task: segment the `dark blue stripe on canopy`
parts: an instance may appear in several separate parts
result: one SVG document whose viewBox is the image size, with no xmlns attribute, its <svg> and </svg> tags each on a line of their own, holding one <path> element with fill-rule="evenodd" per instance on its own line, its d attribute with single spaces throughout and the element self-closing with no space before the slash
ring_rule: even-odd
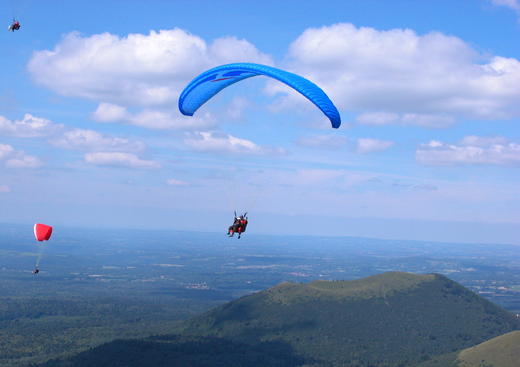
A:
<svg viewBox="0 0 520 367">
<path fill-rule="evenodd" d="M 276 79 L 285 84 L 291 87 L 303 95 L 318 107 L 331 121 L 332 127 L 337 128 L 341 125 L 341 118 L 337 109 L 325 92 L 315 84 L 308 80 L 298 75 L 272 67 L 264 65 L 249 63 L 235 63 L 216 67 L 201 74 L 188 84 L 181 94 L 178 103 L 180 112 L 185 115 L 192 116 L 198 108 L 223 89 L 235 83 L 245 79 L 259 75 L 264 75 Z"/>
</svg>

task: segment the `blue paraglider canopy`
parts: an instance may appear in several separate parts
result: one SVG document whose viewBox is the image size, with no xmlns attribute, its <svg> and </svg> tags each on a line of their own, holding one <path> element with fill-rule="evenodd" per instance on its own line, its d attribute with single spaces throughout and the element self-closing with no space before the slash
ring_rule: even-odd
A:
<svg viewBox="0 0 520 367">
<path fill-rule="evenodd" d="M 189 83 L 180 95 L 178 105 L 182 114 L 192 116 L 198 108 L 223 89 L 235 83 L 248 78 L 260 75 L 264 75 L 276 79 L 285 84 L 291 87 L 303 95 L 318 107 L 331 121 L 332 127 L 337 128 L 341 125 L 341 118 L 337 109 L 330 99 L 320 87 L 308 80 L 298 75 L 276 68 L 264 65 L 249 63 L 236 63 L 219 66 L 202 73 Z"/>
</svg>

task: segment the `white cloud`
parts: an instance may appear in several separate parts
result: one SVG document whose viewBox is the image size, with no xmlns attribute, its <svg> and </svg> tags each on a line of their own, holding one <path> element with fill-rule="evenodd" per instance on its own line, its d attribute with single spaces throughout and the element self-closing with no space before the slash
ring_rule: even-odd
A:
<svg viewBox="0 0 520 367">
<path fill-rule="evenodd" d="M 346 145 L 348 140 L 346 137 L 338 135 L 324 134 L 322 135 L 314 135 L 310 136 L 302 137 L 296 141 L 298 145 L 311 148 L 326 149 L 332 149 L 330 150 L 338 149 Z"/>
<path fill-rule="evenodd" d="M 180 180 L 172 178 L 166 181 L 167 184 L 171 186 L 187 186 L 188 184 L 187 182 Z"/>
<path fill-rule="evenodd" d="M 143 151 L 145 147 L 144 143 L 137 141 L 131 141 L 125 138 L 111 137 L 107 137 L 102 134 L 92 130 L 79 129 L 76 129 L 65 132 L 61 138 L 52 142 L 56 146 L 66 149 L 93 150 L 100 151 L 123 151 L 136 152 Z"/>
<path fill-rule="evenodd" d="M 423 146 L 431 148 L 435 148 L 442 147 L 443 145 L 443 143 L 435 140 L 431 140 L 429 143 L 425 144 L 423 144 Z"/>
<path fill-rule="evenodd" d="M 416 125 L 426 127 L 446 127 L 454 123 L 455 119 L 451 116 L 444 115 L 426 114 L 415 114 L 410 113 L 401 115 L 401 123 L 404 125 Z"/>
<path fill-rule="evenodd" d="M 134 154 L 130 153 L 116 152 L 95 152 L 85 154 L 84 158 L 87 163 L 95 165 L 103 166 L 126 167 L 130 168 L 147 169 L 157 169 L 162 166 L 157 162 L 149 160 L 143 160 L 139 158 Z"/>
<path fill-rule="evenodd" d="M 520 14 L 520 1 L 518 0 L 490 0 L 492 4 L 496 5 L 497 6 L 503 6 L 511 9 L 515 11 Z"/>
<path fill-rule="evenodd" d="M 520 117 L 520 61 L 514 58 L 481 55 L 461 39 L 436 32 L 420 35 L 409 29 L 396 29 L 381 31 L 366 27 L 358 28 L 351 24 L 343 24 L 308 29 L 291 44 L 288 56 L 288 65 L 291 70 L 307 77 L 322 87 L 339 107 L 358 112 L 376 112 L 396 115 L 383 115 L 373 123 L 400 123 L 424 125 L 447 125 L 460 116 L 488 119 Z"/>
<path fill-rule="evenodd" d="M 60 130 L 63 129 L 63 125 L 54 123 L 47 119 L 36 117 L 30 114 L 25 114 L 21 120 L 16 120 L 12 121 L 0 115 L 0 133 L 10 136 L 25 138 L 35 138 L 49 136 L 53 135 Z"/>
<path fill-rule="evenodd" d="M 256 62 L 262 64 L 273 65 L 272 57 L 261 52 L 250 42 L 244 39 L 239 39 L 235 37 L 222 37 L 214 40 L 209 46 L 206 57 L 208 60 L 208 66 L 212 67 L 222 64 L 237 62 Z"/>
<path fill-rule="evenodd" d="M 361 154 L 369 153 L 374 152 L 386 150 L 394 144 L 394 142 L 369 138 L 362 138 L 357 140 L 357 144 L 356 151 Z"/>
<path fill-rule="evenodd" d="M 126 108 L 118 105 L 104 102 L 99 104 L 97 108 L 92 114 L 92 119 L 98 122 L 118 122 L 129 118 L 129 114 Z"/>
<path fill-rule="evenodd" d="M 195 150 L 207 152 L 211 152 L 233 154 L 250 154 L 254 155 L 275 154 L 284 154 L 283 150 L 279 149 L 268 148 L 260 146 L 249 140 L 236 137 L 225 133 L 215 132 L 196 132 L 188 134 L 184 141 L 185 144 Z"/>
<path fill-rule="evenodd" d="M 289 185 L 291 187 L 313 187 L 320 191 L 323 190 L 330 191 L 350 189 L 356 187 L 366 188 L 369 183 L 375 179 L 377 179 L 374 173 L 359 172 L 341 169 L 318 169 L 299 169 L 295 171 L 286 171 L 280 172 L 272 171 L 264 173 L 267 182 L 272 187 Z"/>
<path fill-rule="evenodd" d="M 356 122 L 363 125 L 373 125 L 377 126 L 388 125 L 413 125 L 434 128 L 446 127 L 454 123 L 455 119 L 451 116 L 446 115 L 424 114 L 418 114 L 410 113 L 402 114 L 383 112 L 371 112 L 367 113 L 363 113 L 357 116 Z"/>
<path fill-rule="evenodd" d="M 0 193 L 7 193 L 11 191 L 10 187 L 6 185 L 0 185 Z"/>
<path fill-rule="evenodd" d="M 293 183 L 295 182 L 300 183 L 304 185 L 320 185 L 333 182 L 339 182 L 343 181 L 347 177 L 351 175 L 351 174 L 343 170 L 319 169 L 300 169 L 294 173 L 292 181 Z"/>
<path fill-rule="evenodd" d="M 247 108 L 251 106 L 251 103 L 246 98 L 240 97 L 236 97 L 232 99 L 227 108 L 227 116 L 234 120 L 238 120 L 243 118 L 244 113 Z"/>
<path fill-rule="evenodd" d="M 177 113 L 174 114 L 169 112 L 152 109 L 145 109 L 136 114 L 129 113 L 126 108 L 121 106 L 104 102 L 100 104 L 92 116 L 95 121 L 102 122 L 120 122 L 155 130 L 189 130 L 205 128 L 213 126 L 215 122 L 210 113 L 200 113 L 192 117 L 183 116 Z"/>
<path fill-rule="evenodd" d="M 381 112 L 371 112 L 367 113 L 359 114 L 355 121 L 360 124 L 367 125 L 387 125 L 396 124 L 400 122 L 400 115 L 395 113 Z"/>
<path fill-rule="evenodd" d="M 156 130 L 190 130 L 210 127 L 214 125 L 214 120 L 210 113 L 200 113 L 196 116 L 190 117 L 165 112 L 149 110 L 145 110 L 131 117 L 128 121 L 130 124 Z"/>
<path fill-rule="evenodd" d="M 39 158 L 33 156 L 27 155 L 24 152 L 20 151 L 16 156 L 6 161 L 6 166 L 12 168 L 35 168 L 39 167 L 43 164 Z"/>
<path fill-rule="evenodd" d="M 43 164 L 39 158 L 29 155 L 25 154 L 25 152 L 16 150 L 10 145 L 0 143 L 0 160 L 5 160 L 5 166 L 11 168 L 35 168 L 40 166 Z"/>
<path fill-rule="evenodd" d="M 197 36 L 177 28 L 169 30 L 152 31 L 148 34 L 132 34 L 122 37 L 108 33 L 85 36 L 75 33 L 68 34 L 51 50 L 36 51 L 27 66 L 36 82 L 62 95 L 85 98 L 123 106 L 141 106 L 176 105 L 176 100 L 185 84 L 199 73 L 210 67 L 229 62 L 254 62 L 272 64 L 271 58 L 260 52 L 248 41 L 231 37 L 219 38 L 210 43 Z M 106 117 L 109 111 L 97 111 Z"/>
<path fill-rule="evenodd" d="M 467 136 L 462 139 L 460 144 L 466 146 L 471 146 L 486 147 L 494 145 L 504 145 L 508 144 L 508 139 L 504 137 L 497 136 L 493 137 L 483 137 L 471 135 L 472 136 Z M 443 144 L 438 142 L 437 142 L 437 144 Z"/>
<path fill-rule="evenodd" d="M 502 137 L 487 137 L 467 136 L 458 144 L 450 144 L 434 141 L 424 144 L 416 151 L 416 159 L 419 163 L 429 165 L 459 165 L 464 164 L 468 165 L 472 164 L 489 165 L 520 165 L 520 144 L 515 142 L 511 142 Z"/>
<path fill-rule="evenodd" d="M 11 145 L 3 144 L 0 143 L 0 160 L 3 159 L 9 155 L 14 152 L 14 148 Z"/>
</svg>

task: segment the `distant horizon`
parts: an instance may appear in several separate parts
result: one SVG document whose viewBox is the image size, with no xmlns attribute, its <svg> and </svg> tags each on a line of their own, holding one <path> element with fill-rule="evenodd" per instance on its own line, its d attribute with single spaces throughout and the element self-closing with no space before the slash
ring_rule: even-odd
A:
<svg viewBox="0 0 520 367">
<path fill-rule="evenodd" d="M 493 240 L 493 234 L 486 233 L 491 228 L 483 229 L 481 224 L 481 228 L 482 232 L 474 234 L 475 238 L 480 236 L 481 240 L 467 241 L 459 239 L 451 238 L 451 234 L 447 237 L 442 237 L 442 234 L 435 236 L 438 229 L 448 225 L 461 227 L 465 226 L 465 231 L 471 231 L 474 227 L 476 223 L 431 221 L 416 221 L 420 226 L 415 229 L 415 238 L 372 236 L 368 234 L 326 233 L 306 233 L 293 227 L 291 232 L 270 231 L 264 227 L 270 223 L 264 220 L 261 231 L 255 230 L 255 223 L 253 219 L 253 224 L 238 243 L 247 241 L 247 237 L 252 236 L 293 237 L 330 238 L 349 238 L 385 241 L 434 242 L 436 243 L 470 245 L 489 245 L 520 246 L 520 238 L 518 243 Z M 148 227 L 135 225 L 113 224 L 70 224 L 58 222 L 32 221 L 19 221 L 15 222 L 0 222 L 0 226 L 25 226 L 30 229 L 29 235 L 32 235 L 32 227 L 34 223 L 43 223 L 51 225 L 55 227 L 55 234 L 59 231 L 60 227 L 69 230 L 79 229 L 84 230 L 101 230 L 120 231 L 129 230 L 158 232 L 162 231 L 167 232 L 180 232 L 195 233 L 220 235 L 225 238 L 226 226 L 221 230 L 214 228 L 199 229 L 187 227 L 181 228 L 170 227 L 166 226 Z M 520 236 L 520 227 L 515 223 L 487 223 L 488 226 L 506 227 L 509 231 L 518 231 Z M 410 221 L 402 220 L 401 225 L 405 226 L 410 224 Z M 428 231 L 424 231 L 426 225 L 432 227 Z M 429 233 L 433 236 L 429 238 L 424 233 Z M 387 220 L 379 218 L 378 221 L 387 221 Z M 233 237 L 230 241 L 237 240 Z M 432 224 L 437 224 L 437 226 L 432 226 Z M 464 232 L 463 236 L 468 236 Z M 363 230 L 370 230 L 366 228 Z"/>
</svg>

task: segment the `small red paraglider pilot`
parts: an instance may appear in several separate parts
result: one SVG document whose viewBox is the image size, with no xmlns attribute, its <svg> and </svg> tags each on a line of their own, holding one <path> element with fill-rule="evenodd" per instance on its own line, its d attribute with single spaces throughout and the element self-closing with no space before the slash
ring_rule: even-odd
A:
<svg viewBox="0 0 520 367">
<path fill-rule="evenodd" d="M 9 31 L 14 32 L 15 30 L 19 30 L 21 26 L 19 21 L 18 21 L 15 19 L 13 19 L 13 21 L 11 25 L 8 28 Z"/>
<path fill-rule="evenodd" d="M 233 225 L 231 225 L 228 229 L 228 233 L 227 233 L 229 237 L 233 237 L 234 233 L 238 233 L 238 239 L 240 239 L 243 232 L 245 232 L 248 223 L 247 212 L 240 216 L 238 218 L 235 211 L 235 216 Z"/>
<path fill-rule="evenodd" d="M 34 226 L 34 235 L 36 240 L 40 242 L 49 240 L 52 234 L 53 228 L 52 226 L 44 225 L 46 224 L 36 223 Z M 39 260 L 41 256 L 41 252 L 40 251 L 40 256 L 37 261 L 35 268 L 33 271 L 33 274 L 38 274 L 40 271 L 38 267 L 39 265 Z"/>
</svg>

